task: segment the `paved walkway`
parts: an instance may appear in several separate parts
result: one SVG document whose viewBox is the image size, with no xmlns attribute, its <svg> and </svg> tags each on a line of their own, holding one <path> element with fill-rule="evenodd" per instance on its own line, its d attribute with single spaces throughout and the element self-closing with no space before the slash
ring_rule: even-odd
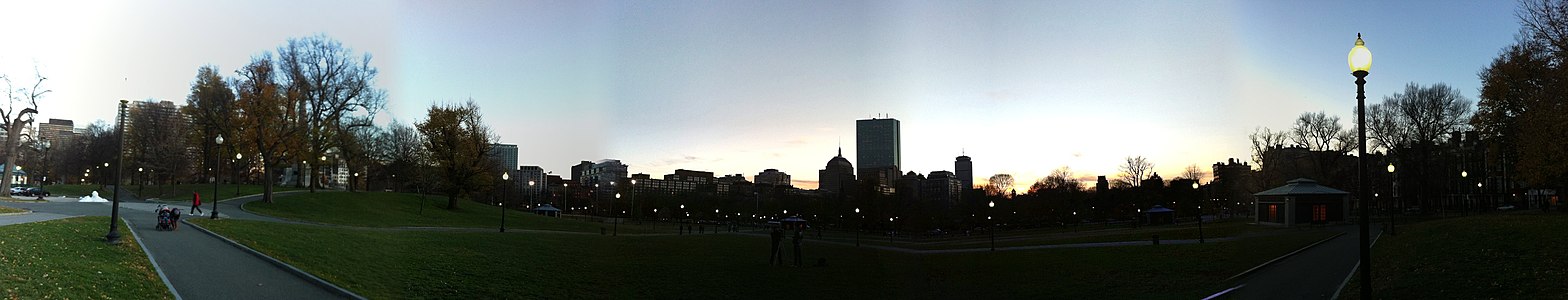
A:
<svg viewBox="0 0 1568 300">
<path fill-rule="evenodd" d="M 126 225 L 142 240 L 144 250 L 152 256 L 181 299 L 343 299 L 344 297 L 224 241 L 185 225 L 177 231 L 155 231 L 156 217 L 154 210 L 159 203 L 121 202 L 120 216 L 128 221 Z M 33 209 L 33 214 L 0 217 L 0 225 L 46 219 L 80 216 L 106 216 L 110 214 L 110 203 L 78 203 L 66 198 L 44 203 L 5 203 L 6 206 Z M 220 203 L 223 216 L 228 216 L 231 206 L 225 201 Z"/>
<path fill-rule="evenodd" d="M 1346 278 L 1353 270 L 1359 259 L 1359 227 L 1355 225 L 1346 225 L 1333 228 L 1346 233 L 1335 238 L 1258 270 L 1241 281 L 1245 286 L 1232 293 L 1232 299 L 1331 299 Z M 1378 226 L 1373 226 L 1371 233 L 1374 238 L 1381 232 Z"/>
</svg>

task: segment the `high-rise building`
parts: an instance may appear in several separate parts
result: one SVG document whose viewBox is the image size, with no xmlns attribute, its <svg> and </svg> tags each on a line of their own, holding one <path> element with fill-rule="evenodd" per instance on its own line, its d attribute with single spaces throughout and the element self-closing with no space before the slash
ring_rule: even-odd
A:
<svg viewBox="0 0 1568 300">
<path fill-rule="evenodd" d="M 488 154 L 496 164 L 497 169 L 502 170 L 513 170 L 517 169 L 519 165 L 518 158 L 518 149 L 516 145 L 510 144 L 493 144 Z"/>
<path fill-rule="evenodd" d="M 956 158 L 955 163 L 955 168 L 957 179 L 960 181 L 962 189 L 973 189 L 974 185 L 973 170 L 971 158 L 965 155 L 961 155 Z"/>
<path fill-rule="evenodd" d="M 787 187 L 792 186 L 790 175 L 776 169 L 767 169 L 755 176 L 754 180 L 756 184 L 764 184 L 778 186 L 783 186 Z"/>
<path fill-rule="evenodd" d="M 855 180 L 855 170 L 853 166 L 847 159 L 842 156 L 842 150 L 840 147 L 838 155 L 834 157 L 826 164 L 825 168 L 819 171 L 819 185 L 818 190 L 825 194 L 840 195 L 852 193 L 853 183 Z"/>
<path fill-rule="evenodd" d="M 543 190 L 547 181 L 546 173 L 542 167 L 538 166 L 521 166 L 516 169 L 510 180 L 517 190 L 532 194 L 533 195 Z M 532 180 L 535 184 L 531 186 L 528 183 Z"/>
<path fill-rule="evenodd" d="M 861 182 L 874 182 L 883 193 L 891 193 L 896 182 L 901 178 L 900 174 L 901 156 L 900 124 L 898 120 L 890 118 L 874 118 L 870 119 L 857 120 L 857 160 L 860 164 L 857 174 Z"/>
<path fill-rule="evenodd" d="M 69 144 L 74 138 L 74 123 L 72 120 L 50 119 L 45 123 L 38 124 L 38 135 L 41 139 L 49 141 L 52 147 Z"/>
</svg>

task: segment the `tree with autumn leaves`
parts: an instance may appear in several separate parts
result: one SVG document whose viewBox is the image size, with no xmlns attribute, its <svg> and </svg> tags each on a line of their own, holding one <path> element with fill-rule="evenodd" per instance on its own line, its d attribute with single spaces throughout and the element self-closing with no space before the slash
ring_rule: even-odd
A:
<svg viewBox="0 0 1568 300">
<path fill-rule="evenodd" d="M 415 125 L 426 138 L 424 144 L 440 178 L 440 188 L 448 197 L 447 209 L 457 209 L 458 198 L 472 196 L 479 187 L 489 186 L 496 180 L 494 164 L 487 154 L 497 138 L 483 121 L 478 105 L 470 99 L 466 102 L 459 104 L 433 105 L 429 110 L 426 120 Z"/>
</svg>

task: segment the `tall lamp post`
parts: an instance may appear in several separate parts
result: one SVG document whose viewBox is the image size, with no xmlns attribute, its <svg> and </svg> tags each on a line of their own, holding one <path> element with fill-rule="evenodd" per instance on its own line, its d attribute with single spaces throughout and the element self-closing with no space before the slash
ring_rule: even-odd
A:
<svg viewBox="0 0 1568 300">
<path fill-rule="evenodd" d="M 115 189 L 111 211 L 111 216 L 109 226 L 109 230 L 105 237 L 106 241 L 111 244 L 120 244 L 120 235 L 117 228 L 119 205 L 119 200 L 118 193 L 120 189 L 118 181 L 119 179 L 118 165 L 117 165 Z M 118 134 L 121 138 L 119 148 L 116 153 L 123 164 L 123 154 L 124 142 L 123 135 L 125 119 L 128 112 L 127 104 L 128 100 L 120 99 L 118 124 Z"/>
<path fill-rule="evenodd" d="M 637 215 L 639 214 L 636 205 L 636 189 L 637 179 L 631 179 L 630 184 L 632 185 L 631 192 L 631 196 L 632 216 L 640 225 L 641 221 Z"/>
<path fill-rule="evenodd" d="M 506 202 L 507 197 L 506 192 L 509 187 L 509 172 L 504 171 L 501 177 L 503 180 L 503 190 L 500 203 L 499 204 L 501 216 L 501 225 L 498 232 L 505 232 L 506 227 L 505 224 L 506 218 L 505 209 L 504 205 Z"/>
<path fill-rule="evenodd" d="M 1396 235 L 1395 224 L 1395 217 L 1397 216 L 1395 210 L 1398 210 L 1397 187 L 1397 183 L 1394 183 L 1391 179 L 1391 188 L 1389 212 L 1389 231 L 1390 235 Z M 1389 163 L 1386 169 L 1391 178 L 1397 178 L 1395 173 L 1396 169 L 1394 163 Z"/>
<path fill-rule="evenodd" d="M 1204 243 L 1205 239 L 1203 227 L 1203 221 L 1201 200 L 1201 196 L 1199 197 L 1200 201 L 1196 206 L 1197 212 L 1197 221 L 1199 229 L 1200 235 L 1200 243 Z M 1192 187 L 1196 192 L 1200 186 L 1198 182 L 1196 180 L 1192 183 Z"/>
<path fill-rule="evenodd" d="M 991 215 L 995 213 L 988 209 L 987 212 L 988 216 L 987 217 L 988 223 L 991 223 L 990 234 L 990 241 L 991 251 L 995 251 L 995 225 Z M 988 201 L 988 208 L 995 208 L 995 202 L 993 201 Z"/>
<path fill-rule="evenodd" d="M 612 230 L 612 236 L 618 236 L 619 214 L 615 214 L 616 213 L 613 210 L 614 203 L 618 201 L 621 197 L 621 193 L 615 193 L 614 197 L 616 199 L 612 204 L 612 211 L 611 213 L 616 215 L 615 218 L 611 218 L 614 223 Z"/>
<path fill-rule="evenodd" d="M 1357 197 L 1361 212 L 1359 245 L 1360 249 L 1360 271 L 1362 299 L 1372 299 L 1371 255 L 1369 229 L 1370 216 L 1368 212 L 1370 205 L 1366 200 L 1367 186 L 1365 178 L 1366 162 L 1365 103 L 1365 77 L 1369 74 L 1369 70 L 1372 63 L 1372 54 L 1364 45 L 1359 32 L 1356 41 L 1347 58 L 1348 63 L 1353 75 L 1356 79 L 1357 91 L 1357 130 L 1358 134 L 1357 167 Z"/>
<path fill-rule="evenodd" d="M 860 235 L 863 230 L 864 222 L 864 217 L 860 215 L 861 212 L 859 208 L 855 208 L 854 211 L 859 220 L 858 224 L 860 228 L 855 231 L 856 245 L 858 248 L 860 245 Z"/>
<path fill-rule="evenodd" d="M 223 155 L 218 155 L 214 157 L 215 169 L 212 175 L 213 187 L 214 191 L 212 195 L 212 212 L 211 219 L 218 219 L 219 217 L 217 204 L 220 197 L 218 196 L 219 186 L 217 176 L 221 171 L 222 164 L 217 162 L 221 161 Z M 215 137 L 214 141 L 217 146 L 215 146 L 215 151 L 219 151 L 221 154 L 221 146 L 225 140 L 220 133 Z"/>
</svg>

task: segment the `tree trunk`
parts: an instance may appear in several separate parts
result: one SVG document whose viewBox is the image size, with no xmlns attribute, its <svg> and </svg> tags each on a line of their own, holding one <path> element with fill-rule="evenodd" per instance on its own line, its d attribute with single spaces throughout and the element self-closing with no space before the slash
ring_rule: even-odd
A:
<svg viewBox="0 0 1568 300">
<path fill-rule="evenodd" d="M 18 116 L 17 120 L 12 120 L 4 146 L 7 154 L 4 159 L 4 168 L 7 170 L 0 170 L 0 173 L 4 173 L 3 179 L 0 179 L 0 186 L 3 186 L 4 190 L 9 191 L 13 184 L 14 177 L 12 171 L 16 168 L 15 159 L 17 152 L 17 147 L 21 129 L 26 125 L 20 120 L 22 116 Z"/>
<path fill-rule="evenodd" d="M 269 166 L 264 164 L 262 165 L 264 176 L 265 177 L 262 181 L 264 185 L 263 190 L 263 196 L 262 198 L 265 203 L 273 203 L 272 194 L 273 196 L 273 186 L 274 182 L 273 169 Z"/>
<path fill-rule="evenodd" d="M 448 202 L 447 209 L 449 210 L 453 210 L 457 209 L 457 198 L 455 193 L 449 193 L 448 196 Z"/>
</svg>

